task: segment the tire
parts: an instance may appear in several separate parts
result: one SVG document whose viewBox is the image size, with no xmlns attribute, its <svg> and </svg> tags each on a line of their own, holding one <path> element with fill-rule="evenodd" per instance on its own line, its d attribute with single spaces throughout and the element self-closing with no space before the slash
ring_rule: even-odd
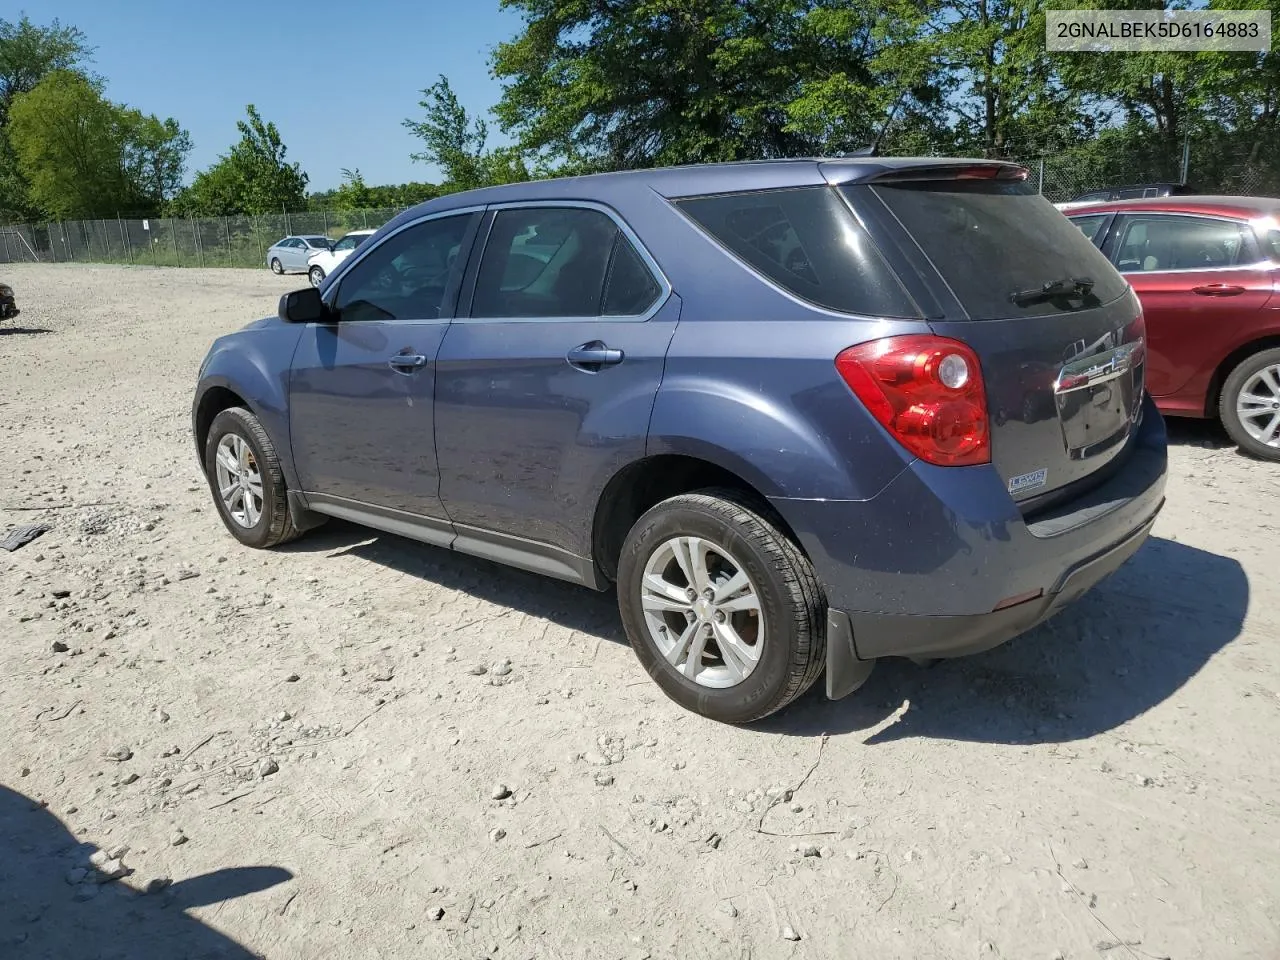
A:
<svg viewBox="0 0 1280 960">
<path fill-rule="evenodd" d="M 653 507 L 639 518 L 625 539 L 619 562 L 618 594 L 621 617 L 632 646 L 643 667 L 670 698 L 685 708 L 715 721 L 737 724 L 753 722 L 779 711 L 811 688 L 825 665 L 825 597 L 809 561 L 766 512 L 735 490 L 711 489 L 673 497 Z M 734 636 L 744 640 L 754 633 L 754 640 L 732 649 L 753 649 L 755 661 L 744 677 L 734 680 L 736 668 L 716 648 L 724 626 L 714 605 L 687 612 L 645 610 L 644 595 L 648 591 L 650 603 L 673 603 L 674 580 L 688 582 L 684 565 L 671 551 L 678 538 L 700 538 L 710 543 L 707 567 L 720 566 L 711 579 L 722 585 L 738 571 L 744 573 L 757 601 L 755 618 L 741 610 L 725 614 Z M 701 631 L 708 637 L 704 654 L 691 667 L 689 655 L 681 654 L 684 624 Z M 660 567 L 668 591 L 665 602 L 644 586 Z M 675 658 L 674 665 L 659 645 L 657 637 L 667 637 Z"/>
<path fill-rule="evenodd" d="M 283 275 L 284 270 L 280 260 L 274 257 L 270 262 L 270 268 L 273 273 L 277 275 Z"/>
<path fill-rule="evenodd" d="M 1224 383 L 1218 406 L 1220 420 L 1233 441 L 1245 452 L 1261 459 L 1275 462 L 1280 461 L 1280 437 L 1275 436 L 1280 430 L 1280 410 L 1280 347 L 1258 352 L 1241 361 L 1231 372 Z M 1260 398 L 1260 402 L 1249 405 L 1251 409 L 1256 409 L 1263 415 L 1255 418 L 1242 417 L 1239 410 L 1242 395 Z M 1270 428 L 1272 436 L 1272 445 L 1250 433 L 1251 425 L 1257 433 Z M 1274 388 L 1267 383 L 1267 379 L 1276 384 Z"/>
<path fill-rule="evenodd" d="M 204 468 L 216 508 L 229 532 L 241 543 L 250 547 L 263 549 L 277 546 L 296 538 L 299 534 L 289 513 L 284 476 L 274 447 L 257 417 L 244 408 L 234 407 L 223 410 L 214 418 L 205 444 Z M 244 510 L 232 510 L 237 502 L 233 492 L 231 506 L 224 500 L 219 488 L 218 458 L 221 447 L 235 448 L 238 440 L 246 448 L 258 478 L 261 497 L 256 517 Z M 246 491 L 242 490 L 239 505 L 243 505 Z"/>
<path fill-rule="evenodd" d="M 326 275 L 323 269 L 318 266 L 312 266 L 308 273 L 310 281 L 313 286 L 318 288 L 322 283 Z"/>
</svg>

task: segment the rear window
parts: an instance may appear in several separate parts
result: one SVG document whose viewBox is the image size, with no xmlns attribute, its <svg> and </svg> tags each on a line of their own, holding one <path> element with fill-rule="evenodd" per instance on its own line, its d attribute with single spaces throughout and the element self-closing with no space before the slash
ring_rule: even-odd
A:
<svg viewBox="0 0 1280 960">
<path fill-rule="evenodd" d="M 806 187 L 686 199 L 676 205 L 736 257 L 781 288 L 813 304 L 842 313 L 879 317 L 920 317 L 917 309 L 839 195 L 828 187 Z"/>
<path fill-rule="evenodd" d="M 972 320 L 1048 315 L 1108 303 L 1125 294 L 1126 283 L 1089 238 L 1024 181 L 978 180 L 930 180 L 849 188 L 870 189 L 883 201 L 932 262 Z M 1041 288 L 1048 283 L 1086 277 L 1094 282 L 1090 295 L 1080 298 L 1013 298 L 1014 294 Z"/>
</svg>

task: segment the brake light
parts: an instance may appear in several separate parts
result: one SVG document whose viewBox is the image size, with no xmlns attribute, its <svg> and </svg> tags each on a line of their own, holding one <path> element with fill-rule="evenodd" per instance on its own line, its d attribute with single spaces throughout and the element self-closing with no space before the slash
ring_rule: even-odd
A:
<svg viewBox="0 0 1280 960">
<path fill-rule="evenodd" d="M 838 372 L 872 415 L 911 453 L 930 463 L 944 467 L 990 463 L 990 434 L 985 390 L 978 358 L 968 346 L 956 340 L 930 335 L 907 335 L 873 341 L 843 350 L 835 360 Z"/>
<path fill-rule="evenodd" d="M 1025 181 L 1028 177 L 1030 172 L 1027 168 L 1016 166 L 1007 166 L 986 165 L 965 168 L 956 173 L 955 179 L 996 179 Z"/>
</svg>

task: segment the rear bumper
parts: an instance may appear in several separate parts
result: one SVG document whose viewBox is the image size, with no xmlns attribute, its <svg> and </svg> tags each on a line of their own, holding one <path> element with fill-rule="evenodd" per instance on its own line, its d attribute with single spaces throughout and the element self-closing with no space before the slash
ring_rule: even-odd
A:
<svg viewBox="0 0 1280 960">
<path fill-rule="evenodd" d="M 861 659 L 885 656 L 908 656 L 930 658 L 963 656 L 991 649 L 1045 621 L 1117 569 L 1137 551 L 1146 540 L 1156 519 L 1153 515 L 1126 538 L 1095 557 L 1079 563 L 1064 573 L 1057 584 L 1046 595 L 988 613 L 963 616 L 921 616 L 859 613 L 847 614 L 857 653 Z"/>
<path fill-rule="evenodd" d="M 1102 485 L 1043 516 L 1024 519 L 991 468 L 940 468 L 915 462 L 874 498 L 865 502 L 777 500 L 773 503 L 796 532 L 822 580 L 831 610 L 828 620 L 828 695 L 839 697 L 856 688 L 869 670 L 868 662 L 884 656 L 945 657 L 966 655 L 994 647 L 1046 620 L 1123 564 L 1145 541 L 1164 502 L 1167 461 L 1164 424 L 1151 399 L 1145 399 L 1142 425 L 1124 457 L 1124 465 Z"/>
</svg>

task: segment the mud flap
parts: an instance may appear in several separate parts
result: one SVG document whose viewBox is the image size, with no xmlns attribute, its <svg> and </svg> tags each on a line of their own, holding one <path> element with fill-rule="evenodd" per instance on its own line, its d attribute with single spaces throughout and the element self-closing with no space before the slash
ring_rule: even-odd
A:
<svg viewBox="0 0 1280 960">
<path fill-rule="evenodd" d="M 849 617 L 841 611 L 828 609 L 826 634 L 827 650 L 826 681 L 826 697 L 832 700 L 842 699 L 856 691 L 866 682 L 873 670 L 876 661 L 858 659 L 855 651 Z"/>
<path fill-rule="evenodd" d="M 294 527 L 301 533 L 317 527 L 327 522 L 329 518 L 310 510 L 306 504 L 305 497 L 291 490 L 286 492 L 287 504 Z"/>
</svg>

